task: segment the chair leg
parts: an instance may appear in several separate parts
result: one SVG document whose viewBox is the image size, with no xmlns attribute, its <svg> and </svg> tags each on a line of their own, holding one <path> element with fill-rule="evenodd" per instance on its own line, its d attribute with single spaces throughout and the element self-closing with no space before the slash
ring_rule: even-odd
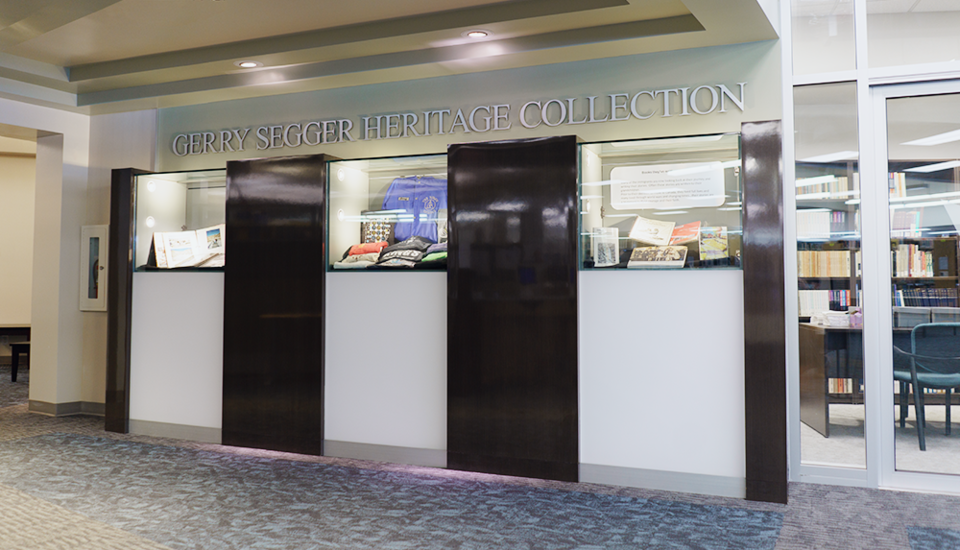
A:
<svg viewBox="0 0 960 550">
<path fill-rule="evenodd" d="M 945 434 L 950 436 L 951 430 L 951 397 L 952 389 L 949 388 L 945 390 L 945 397 L 946 409 L 945 413 L 946 421 Z"/>
<path fill-rule="evenodd" d="M 917 425 L 920 451 L 926 451 L 925 438 L 925 416 L 923 396 L 924 391 L 922 387 L 914 383 L 914 398 L 917 421 Z"/>
<path fill-rule="evenodd" d="M 899 382 L 899 387 L 900 391 L 899 395 L 900 403 L 900 427 L 905 429 L 906 423 L 906 419 L 908 415 L 909 402 L 908 401 L 909 396 L 908 393 L 908 385 L 904 382 Z"/>
</svg>

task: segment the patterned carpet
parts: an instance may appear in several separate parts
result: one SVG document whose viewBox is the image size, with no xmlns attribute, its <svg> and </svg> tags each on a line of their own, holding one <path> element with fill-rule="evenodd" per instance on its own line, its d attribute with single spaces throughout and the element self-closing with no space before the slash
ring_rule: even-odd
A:
<svg viewBox="0 0 960 550">
<path fill-rule="evenodd" d="M 778 513 L 460 479 L 209 452 L 69 434 L 52 434 L 0 443 L 0 483 L 170 548 L 243 549 L 277 548 L 410 549 L 630 549 L 643 548 L 682 549 L 774 549 L 783 517 Z"/>
<path fill-rule="evenodd" d="M 620 487 L 526 479 L 355 460 L 287 454 L 103 431 L 103 419 L 86 416 L 52 418 L 27 412 L 25 385 L 9 384 L 9 370 L 0 370 L 0 403 L 21 403 L 0 408 L 0 550 L 372 549 L 483 549 L 807 550 L 960 550 L 960 497 L 796 483 L 790 485 L 790 503 L 786 506 L 727 498 Z"/>
<path fill-rule="evenodd" d="M 0 408 L 27 403 L 29 390 L 29 369 L 21 366 L 18 370 L 17 382 L 11 382 L 11 370 L 9 366 L 4 367 L 0 367 Z"/>
</svg>

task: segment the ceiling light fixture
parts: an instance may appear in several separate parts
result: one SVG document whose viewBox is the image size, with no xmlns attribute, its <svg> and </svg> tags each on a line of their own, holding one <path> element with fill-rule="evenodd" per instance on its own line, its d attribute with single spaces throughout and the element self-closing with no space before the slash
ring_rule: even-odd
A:
<svg viewBox="0 0 960 550">
<path fill-rule="evenodd" d="M 859 155 L 857 151 L 840 151 L 838 152 L 798 159 L 799 162 L 820 163 L 829 163 L 844 160 L 858 160 Z"/>
<path fill-rule="evenodd" d="M 486 38 L 486 37 L 490 36 L 490 32 L 483 30 L 471 30 L 464 33 L 463 36 L 474 39 Z"/>
<path fill-rule="evenodd" d="M 948 169 L 958 167 L 960 167 L 960 160 L 953 161 L 949 161 L 940 163 L 926 165 L 905 169 L 904 172 L 908 172 L 929 173 Z"/>
<path fill-rule="evenodd" d="M 948 132 L 939 134 L 915 140 L 902 143 L 902 145 L 927 146 L 933 146 L 952 142 L 960 140 L 960 129 Z"/>
<path fill-rule="evenodd" d="M 241 61 L 236 61 L 235 65 L 242 68 L 247 68 L 245 69 L 260 67 L 264 64 L 261 62 L 250 60 L 243 60 Z"/>
</svg>

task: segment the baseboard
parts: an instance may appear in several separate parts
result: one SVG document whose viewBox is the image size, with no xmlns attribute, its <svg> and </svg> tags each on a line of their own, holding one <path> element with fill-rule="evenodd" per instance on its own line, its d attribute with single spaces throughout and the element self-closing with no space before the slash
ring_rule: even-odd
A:
<svg viewBox="0 0 960 550">
<path fill-rule="evenodd" d="M 446 468 L 446 450 L 439 450 L 370 444 L 324 440 L 324 456 L 394 463 L 429 467 Z"/>
<path fill-rule="evenodd" d="M 204 443 L 221 444 L 221 429 L 215 428 L 167 423 L 150 421 L 129 419 L 129 432 L 134 434 L 200 442 Z"/>
<path fill-rule="evenodd" d="M 85 415 L 104 416 L 105 412 L 105 403 L 87 402 L 49 403 L 40 401 L 30 400 L 28 406 L 28 411 L 49 416 L 67 416 L 83 414 Z"/>
<path fill-rule="evenodd" d="M 746 498 L 746 482 L 745 478 L 630 468 L 589 464 L 580 464 L 579 470 L 580 482 L 650 489 L 738 498 Z"/>
</svg>

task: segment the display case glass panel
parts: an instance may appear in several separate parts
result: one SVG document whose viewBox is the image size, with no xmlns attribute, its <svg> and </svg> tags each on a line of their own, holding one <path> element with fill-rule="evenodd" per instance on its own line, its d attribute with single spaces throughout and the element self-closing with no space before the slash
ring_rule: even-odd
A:
<svg viewBox="0 0 960 550">
<path fill-rule="evenodd" d="M 135 265 L 137 270 L 200 269 L 216 269 L 225 266 L 225 234 L 226 170 L 210 170 L 139 175 L 135 180 Z"/>
<path fill-rule="evenodd" d="M 433 269 L 446 270 L 447 212 L 447 155 L 429 155 L 331 162 L 328 169 L 329 189 L 329 241 L 328 264 L 330 270 Z"/>
<path fill-rule="evenodd" d="M 688 137 L 585 144 L 581 146 L 580 171 L 581 268 L 586 269 L 643 269 L 740 268 L 742 230 L 740 169 L 740 140 L 738 134 L 717 134 Z"/>
</svg>

